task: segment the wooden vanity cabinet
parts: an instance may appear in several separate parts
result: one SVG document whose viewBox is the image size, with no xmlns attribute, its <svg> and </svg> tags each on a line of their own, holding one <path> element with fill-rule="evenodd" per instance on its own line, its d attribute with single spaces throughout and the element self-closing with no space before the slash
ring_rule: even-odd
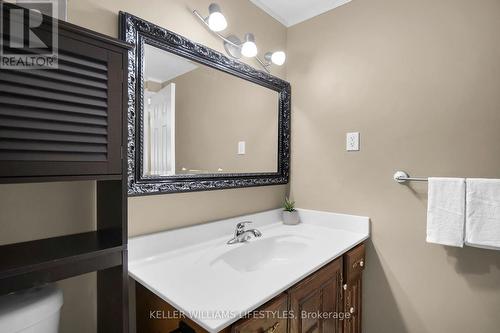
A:
<svg viewBox="0 0 500 333">
<path fill-rule="evenodd" d="M 361 244 L 298 283 L 286 291 L 256 310 L 254 314 L 237 322 L 221 332 L 227 333 L 361 333 L 362 273 L 365 266 L 365 246 Z M 137 283 L 136 293 L 137 311 L 137 332 L 152 333 L 205 333 L 206 331 L 194 322 L 186 318 L 168 319 L 150 318 L 151 312 L 160 310 L 160 313 L 172 313 L 175 309 L 141 285 Z M 349 313 L 349 318 L 342 318 L 341 313 Z M 259 313 L 268 313 L 267 317 L 262 317 Z"/>
</svg>

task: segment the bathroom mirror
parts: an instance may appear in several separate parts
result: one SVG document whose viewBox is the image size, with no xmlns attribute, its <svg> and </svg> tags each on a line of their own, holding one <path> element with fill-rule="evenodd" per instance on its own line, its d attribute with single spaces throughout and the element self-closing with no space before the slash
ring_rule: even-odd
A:
<svg viewBox="0 0 500 333">
<path fill-rule="evenodd" d="M 128 93 L 129 102 L 128 123 L 128 173 L 129 195 L 142 195 L 282 184 L 288 182 L 290 143 L 290 86 L 287 82 L 235 60 L 231 59 L 216 51 L 127 13 L 120 13 L 120 35 L 125 40 L 135 46 L 129 53 L 129 72 Z"/>
<path fill-rule="evenodd" d="M 279 93 L 275 91 L 239 78 L 235 76 L 192 61 L 149 44 L 144 44 L 144 61 L 142 93 L 144 100 L 142 111 L 142 173 L 144 177 L 230 173 L 268 173 L 277 172 L 278 144 L 278 113 Z"/>
</svg>

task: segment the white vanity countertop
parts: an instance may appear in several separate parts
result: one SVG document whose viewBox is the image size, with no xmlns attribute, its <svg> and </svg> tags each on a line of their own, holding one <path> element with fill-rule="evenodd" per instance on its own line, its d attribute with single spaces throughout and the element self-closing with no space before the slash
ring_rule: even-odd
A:
<svg viewBox="0 0 500 333">
<path fill-rule="evenodd" d="M 330 262 L 369 237 L 369 218 L 365 217 L 299 209 L 302 224 L 294 226 L 288 226 L 281 223 L 281 209 L 271 211 L 133 238 L 129 240 L 129 274 L 137 281 L 201 326 L 210 332 L 218 332 L 236 321 L 248 312 L 254 310 L 326 264 Z M 247 220 L 254 221 L 246 229 L 256 228 L 261 231 L 263 236 L 242 244 L 230 245 L 225 244 L 233 236 L 236 223 Z"/>
</svg>

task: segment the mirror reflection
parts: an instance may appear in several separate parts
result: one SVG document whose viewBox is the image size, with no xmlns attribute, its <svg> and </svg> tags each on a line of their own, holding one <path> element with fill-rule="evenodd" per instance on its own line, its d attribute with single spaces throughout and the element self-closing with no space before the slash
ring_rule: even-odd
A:
<svg viewBox="0 0 500 333">
<path fill-rule="evenodd" d="M 144 98 L 143 121 L 143 176 L 166 176 L 197 174 L 253 173 L 277 172 L 278 158 L 278 92 L 251 82 L 176 55 L 147 44 L 144 50 L 143 94 Z"/>
</svg>

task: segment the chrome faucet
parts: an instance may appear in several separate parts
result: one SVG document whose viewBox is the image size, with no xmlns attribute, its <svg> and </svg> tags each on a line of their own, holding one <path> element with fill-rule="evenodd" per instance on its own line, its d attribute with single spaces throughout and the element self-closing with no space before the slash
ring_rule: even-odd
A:
<svg viewBox="0 0 500 333">
<path fill-rule="evenodd" d="M 248 224 L 253 223 L 250 221 L 245 221 L 241 222 L 236 225 L 236 229 L 233 238 L 226 243 L 230 245 L 232 244 L 241 243 L 247 242 L 252 236 L 253 234 L 253 237 L 261 237 L 262 233 L 258 230 L 257 229 L 253 229 L 245 230 L 245 226 Z"/>
</svg>

